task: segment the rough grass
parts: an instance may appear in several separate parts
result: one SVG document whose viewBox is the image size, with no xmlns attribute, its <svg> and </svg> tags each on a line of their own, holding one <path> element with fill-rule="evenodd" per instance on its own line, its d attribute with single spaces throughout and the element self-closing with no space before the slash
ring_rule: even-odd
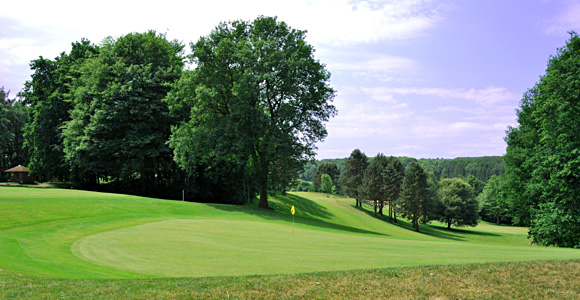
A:
<svg viewBox="0 0 580 300">
<path fill-rule="evenodd" d="M 55 279 L 29 276 L 7 271 L 0 271 L 0 299 L 7 299 L 536 299 L 580 299 L 580 259 L 569 261 L 545 261 L 415 267 L 315 273 L 287 275 L 191 278 L 132 279 Z"/>
</svg>

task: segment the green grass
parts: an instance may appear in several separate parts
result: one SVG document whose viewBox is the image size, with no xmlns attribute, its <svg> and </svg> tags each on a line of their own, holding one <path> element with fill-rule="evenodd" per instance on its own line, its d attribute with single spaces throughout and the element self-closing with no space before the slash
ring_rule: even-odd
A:
<svg viewBox="0 0 580 300">
<path fill-rule="evenodd" d="M 363 285 L 374 285 L 373 276 L 395 279 L 388 270 L 421 270 L 425 269 L 392 269 L 402 267 L 448 265 L 515 261 L 580 259 L 580 250 L 531 246 L 526 237 L 527 229 L 483 223 L 476 228 L 447 230 L 444 225 L 436 223 L 421 226 L 422 233 L 414 232 L 408 222 L 400 219 L 398 224 L 391 224 L 382 219 L 373 217 L 370 208 L 355 208 L 354 200 L 314 193 L 297 193 L 271 198 L 271 210 L 258 208 L 253 205 L 239 206 L 193 203 L 65 189 L 20 187 L 0 187 L 0 297 L 41 298 L 42 293 L 63 293 L 65 298 L 74 298 L 89 289 L 95 290 L 88 294 L 98 298 L 112 290 L 112 295 L 119 295 L 127 285 L 128 290 L 152 287 L 148 296 L 159 294 L 170 298 L 174 289 L 183 297 L 183 287 L 191 286 L 193 295 L 211 298 L 225 298 L 232 293 L 241 298 L 253 298 L 251 291 L 256 289 L 284 297 L 300 298 L 291 287 L 300 285 L 302 278 L 347 281 L 353 276 L 372 276 Z M 327 298 L 317 292 L 317 284 L 302 292 L 309 298 Z M 39 286 L 37 297 L 31 297 L 25 286 Z M 112 298 L 132 298 L 142 294 L 129 291 L 125 296 Z M 222 286 L 225 280 L 237 283 L 228 290 Z M 81 285 L 72 292 L 65 287 L 73 282 Z M 296 208 L 295 222 L 293 226 L 290 208 L 294 204 Z M 370 296 L 351 286 L 348 293 L 361 292 L 361 297 Z M 284 280 L 290 288 L 273 282 L 277 278 Z M 324 271 L 313 275 L 281 275 Z M 279 298 L 258 293 L 253 295 L 262 298 Z M 179 276 L 185 279 L 159 279 Z M 377 268 L 390 268 L 386 270 L 369 271 Z M 214 294 L 213 289 L 227 294 Z M 360 269 L 367 271 L 341 272 Z M 233 278 L 224 276 L 251 276 Z"/>
<path fill-rule="evenodd" d="M 352 200 L 311 193 L 298 193 L 272 199 L 273 210 L 260 209 L 253 206 L 237 206 L 170 201 L 123 195 L 72 190 L 11 187 L 0 187 L 0 253 L 0 268 L 49 277 L 76 278 L 134 278 L 228 276 L 266 274 L 280 274 L 442 264 L 455 264 L 547 259 L 571 259 L 580 257 L 578 250 L 529 246 L 524 229 L 485 224 L 475 229 L 448 231 L 436 224 L 421 227 L 425 233 L 415 233 L 402 219 L 397 226 L 370 216 L 368 211 L 352 207 Z M 296 206 L 295 225 L 292 229 L 290 205 Z"/>
<path fill-rule="evenodd" d="M 411 267 L 281 275 L 222 277 L 188 278 L 128 279 L 60 279 L 22 275 L 14 272 L 0 270 L 0 299 L 536 299 L 580 299 L 580 259 L 571 261 L 541 261 L 506 263 L 449 265 L 443 266 Z"/>
</svg>

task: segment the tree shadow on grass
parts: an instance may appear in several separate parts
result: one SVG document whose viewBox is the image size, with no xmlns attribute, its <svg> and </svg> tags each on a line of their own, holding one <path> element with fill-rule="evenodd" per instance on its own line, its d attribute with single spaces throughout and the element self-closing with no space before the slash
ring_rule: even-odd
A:
<svg viewBox="0 0 580 300">
<path fill-rule="evenodd" d="M 327 208 L 317 203 L 313 200 L 295 195 L 289 194 L 286 196 L 277 196 L 269 202 L 270 208 L 267 209 L 258 207 L 254 204 L 242 206 L 215 204 L 209 204 L 207 205 L 220 210 L 231 212 L 243 213 L 258 217 L 265 220 L 277 221 L 292 222 L 291 209 L 292 205 L 301 208 L 296 210 L 295 218 L 295 222 L 311 226 L 335 230 L 366 234 L 385 236 L 390 236 L 386 234 L 362 229 L 341 224 L 338 224 L 327 221 L 332 219 L 333 214 L 329 212 Z"/>
<path fill-rule="evenodd" d="M 452 228 L 449 231 L 444 224 L 440 226 L 432 224 L 419 224 L 420 234 L 428 235 L 439 238 L 457 241 L 466 241 L 465 235 L 492 236 L 501 236 L 498 234 L 492 233 L 472 230 Z M 411 231 L 415 231 L 415 229 L 411 222 L 398 216 L 397 223 L 388 220 L 388 216 L 374 215 L 374 211 L 364 207 L 362 208 L 351 205 L 355 208 L 371 217 L 376 218 L 395 226 Z"/>
</svg>

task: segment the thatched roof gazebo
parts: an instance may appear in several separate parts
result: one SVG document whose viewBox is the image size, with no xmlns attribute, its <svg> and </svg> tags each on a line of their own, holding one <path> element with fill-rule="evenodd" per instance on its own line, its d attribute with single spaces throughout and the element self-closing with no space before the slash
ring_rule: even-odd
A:
<svg viewBox="0 0 580 300">
<path fill-rule="evenodd" d="M 30 170 L 27 167 L 19 165 L 17 166 L 12 168 L 4 171 L 4 172 L 9 174 L 10 178 L 10 180 L 9 181 L 18 183 L 23 184 L 27 184 L 34 183 L 34 175 L 30 174 Z"/>
</svg>

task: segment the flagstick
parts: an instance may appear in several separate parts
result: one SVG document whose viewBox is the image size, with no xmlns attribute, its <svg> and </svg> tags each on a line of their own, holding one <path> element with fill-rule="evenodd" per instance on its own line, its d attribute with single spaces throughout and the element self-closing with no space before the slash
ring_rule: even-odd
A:
<svg viewBox="0 0 580 300">
<path fill-rule="evenodd" d="M 293 216 L 293 238 L 294 236 L 294 214 Z"/>
</svg>

